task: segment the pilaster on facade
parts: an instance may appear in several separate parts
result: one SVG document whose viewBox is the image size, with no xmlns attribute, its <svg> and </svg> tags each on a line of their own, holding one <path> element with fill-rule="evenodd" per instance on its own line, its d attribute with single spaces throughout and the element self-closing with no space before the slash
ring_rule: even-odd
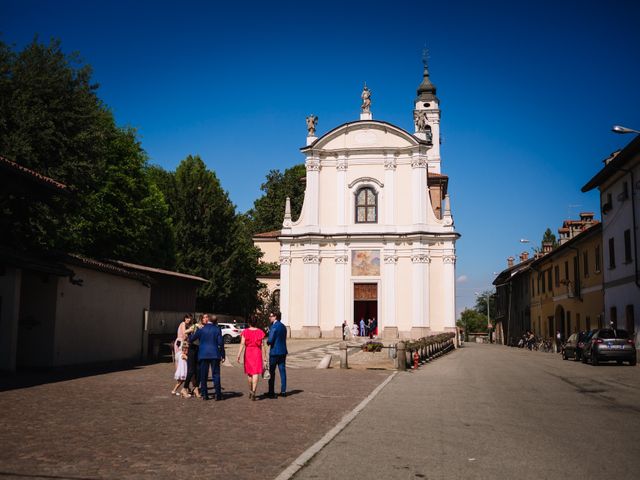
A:
<svg viewBox="0 0 640 480">
<path fill-rule="evenodd" d="M 411 164 L 412 170 L 411 174 L 412 178 L 412 207 L 413 205 L 412 220 L 415 225 L 423 225 L 427 223 L 427 219 L 428 195 L 424 194 L 427 192 L 427 176 L 426 171 L 427 163 L 426 158 L 420 155 L 414 155 L 411 159 Z"/>
<path fill-rule="evenodd" d="M 345 157 L 339 157 L 336 164 L 336 192 L 346 192 L 348 162 Z M 337 212 L 337 226 L 346 226 L 345 197 L 345 195 L 339 193 L 337 196 L 336 206 Z"/>
<path fill-rule="evenodd" d="M 319 331 L 319 290 L 320 286 L 319 281 L 319 268 L 321 260 L 319 253 L 315 254 L 308 254 L 303 256 L 304 282 L 304 297 L 305 295 L 304 309 L 305 317 L 303 321 L 303 326 L 308 327 L 317 327 Z"/>
<path fill-rule="evenodd" d="M 344 244 L 338 242 L 334 258 L 335 266 L 335 304 L 334 317 L 335 326 L 341 330 L 342 328 L 342 322 L 347 319 L 346 296 L 348 285 L 348 277 L 347 273 L 348 259 Z M 340 330 L 340 336 L 343 334 Z"/>
<path fill-rule="evenodd" d="M 290 290 L 290 274 L 292 259 L 290 255 L 290 251 L 281 252 L 279 260 L 280 266 L 280 302 L 281 320 L 284 325 L 290 326 L 289 321 Z"/>
<path fill-rule="evenodd" d="M 429 294 L 430 289 L 429 284 L 429 265 L 431 260 L 428 253 L 424 251 L 416 251 L 411 254 L 412 268 L 412 304 L 413 308 L 412 317 L 412 327 L 430 327 Z"/>
<path fill-rule="evenodd" d="M 385 327 L 391 327 L 396 330 L 384 331 L 387 336 L 397 334 L 396 305 L 396 276 L 397 265 L 399 257 L 395 251 L 385 251 L 383 255 L 383 279 L 382 283 L 383 289 L 383 298 L 385 321 Z"/>
<path fill-rule="evenodd" d="M 318 227 L 319 217 L 319 183 L 320 161 L 318 158 L 312 157 L 308 157 L 305 163 L 307 173 L 306 174 L 305 211 L 305 225 L 309 227 Z M 306 204 L 307 200 L 309 203 L 308 207 Z"/>
<path fill-rule="evenodd" d="M 395 217 L 396 199 L 395 186 L 397 162 L 395 156 L 386 156 L 384 161 L 385 175 L 385 223 L 388 225 L 395 225 Z"/>
<path fill-rule="evenodd" d="M 455 266 L 456 260 L 455 254 L 450 253 L 443 256 L 443 282 L 445 286 L 442 300 L 443 310 L 443 319 L 445 328 L 455 328 L 455 306 L 456 284 Z"/>
</svg>

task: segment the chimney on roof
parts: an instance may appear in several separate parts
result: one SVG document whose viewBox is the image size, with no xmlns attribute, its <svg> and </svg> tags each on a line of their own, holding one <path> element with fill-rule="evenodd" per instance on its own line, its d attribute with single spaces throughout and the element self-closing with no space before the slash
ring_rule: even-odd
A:
<svg viewBox="0 0 640 480">
<path fill-rule="evenodd" d="M 513 256 L 511 256 L 507 258 L 508 269 L 514 266 L 514 260 L 515 260 Z"/>
<path fill-rule="evenodd" d="M 524 251 L 519 255 L 520 261 L 521 263 L 528 260 L 529 254 L 528 252 Z"/>
<path fill-rule="evenodd" d="M 543 242 L 542 245 L 542 252 L 543 254 L 547 254 L 551 252 L 553 249 L 553 243 L 551 242 Z"/>
</svg>

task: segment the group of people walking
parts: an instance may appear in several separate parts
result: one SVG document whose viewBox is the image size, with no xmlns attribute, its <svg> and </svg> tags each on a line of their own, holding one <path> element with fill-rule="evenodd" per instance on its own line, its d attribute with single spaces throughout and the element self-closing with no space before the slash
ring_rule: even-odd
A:
<svg viewBox="0 0 640 480">
<path fill-rule="evenodd" d="M 210 399 L 207 383 L 210 370 L 215 393 L 215 400 L 223 400 L 220 373 L 220 365 L 226 361 L 226 355 L 223 337 L 215 315 L 203 314 L 196 323 L 191 315 L 186 314 L 178 328 L 177 337 L 174 343 L 176 366 L 174 378 L 177 382 L 171 393 L 186 398 L 193 396 L 206 400 Z M 280 312 L 273 312 L 269 314 L 270 329 L 265 345 L 265 334 L 256 324 L 255 317 L 249 320 L 249 327 L 242 331 L 240 348 L 237 358 L 237 363 L 243 363 L 249 387 L 249 398 L 255 401 L 257 387 L 260 376 L 268 377 L 268 397 L 275 398 L 275 373 L 277 368 L 280 376 L 280 396 L 286 396 L 286 357 L 288 353 L 286 345 L 287 330 L 280 320 Z M 269 346 L 268 359 L 267 363 L 267 346 Z"/>
</svg>

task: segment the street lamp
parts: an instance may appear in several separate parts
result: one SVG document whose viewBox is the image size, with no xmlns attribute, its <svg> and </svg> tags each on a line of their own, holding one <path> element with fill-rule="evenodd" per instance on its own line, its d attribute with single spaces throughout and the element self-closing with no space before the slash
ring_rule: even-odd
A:
<svg viewBox="0 0 640 480">
<path fill-rule="evenodd" d="M 640 130 L 631 129 L 623 126 L 617 125 L 616 125 L 612 127 L 612 131 L 616 133 L 621 134 L 633 133 L 640 134 Z"/>
</svg>

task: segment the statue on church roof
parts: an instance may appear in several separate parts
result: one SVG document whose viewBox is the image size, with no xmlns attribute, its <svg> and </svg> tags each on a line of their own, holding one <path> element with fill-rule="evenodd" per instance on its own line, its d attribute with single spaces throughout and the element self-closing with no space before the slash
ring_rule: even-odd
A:
<svg viewBox="0 0 640 480">
<path fill-rule="evenodd" d="M 369 113 L 370 111 L 371 99 L 371 90 L 367 87 L 365 82 L 365 84 L 361 95 L 363 102 L 361 108 L 362 113 Z"/>
<path fill-rule="evenodd" d="M 414 119 L 416 126 L 417 133 L 418 132 L 425 132 L 427 129 L 427 112 L 425 111 L 415 110 L 414 113 Z"/>
<path fill-rule="evenodd" d="M 319 118 L 315 115 L 312 114 L 306 117 L 306 124 L 308 132 L 308 136 L 311 137 L 315 136 L 315 131 L 318 119 Z"/>
</svg>

